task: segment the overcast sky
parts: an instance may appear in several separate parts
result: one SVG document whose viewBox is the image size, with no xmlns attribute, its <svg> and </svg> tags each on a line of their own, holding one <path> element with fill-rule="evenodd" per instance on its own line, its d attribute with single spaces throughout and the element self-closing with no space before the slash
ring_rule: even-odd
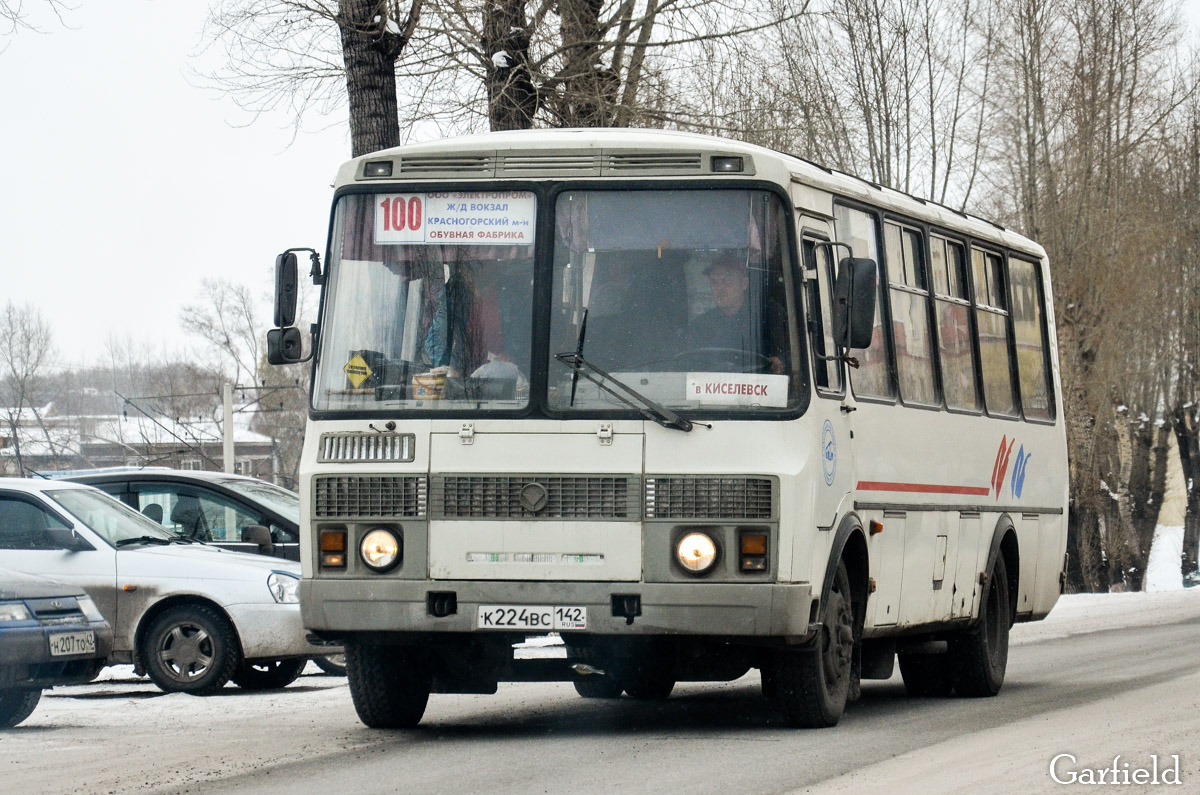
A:
<svg viewBox="0 0 1200 795">
<path fill-rule="evenodd" d="M 31 303 L 52 323 L 61 364 L 70 365 L 103 357 L 109 336 L 145 340 L 149 347 L 180 351 L 192 345 L 178 324 L 180 306 L 197 300 L 202 277 L 224 278 L 246 284 L 263 297 L 263 317 L 267 322 L 274 254 L 290 246 L 324 247 L 332 178 L 351 151 L 344 118 L 332 119 L 332 129 L 293 137 L 286 116 L 251 120 L 227 98 L 200 86 L 198 53 L 208 3 L 135 0 L 79 0 L 63 26 L 34 3 L 25 3 L 44 34 L 25 31 L 8 37 L 0 61 L 0 167 L 3 179 L 0 202 L 0 302 Z"/>
<path fill-rule="evenodd" d="M 281 115 L 252 121 L 228 99 L 200 86 L 195 74 L 206 67 L 197 57 L 208 3 L 158 0 L 79 0 L 63 26 L 34 3 L 25 4 L 44 33 L 19 32 L 2 43 L 0 71 L 0 302 L 33 303 L 53 325 L 59 364 L 69 366 L 102 358 L 109 338 L 142 340 L 151 349 L 180 351 L 197 346 L 179 329 L 180 306 L 197 301 L 202 277 L 224 278 L 249 285 L 262 299 L 264 325 L 268 321 L 273 255 L 290 246 L 324 247 L 333 175 L 350 150 L 345 117 L 311 121 L 308 127 L 326 130 L 293 136 L 289 119 Z M 1200 28 L 1200 0 L 1183 0 L 1195 36 Z"/>
</svg>

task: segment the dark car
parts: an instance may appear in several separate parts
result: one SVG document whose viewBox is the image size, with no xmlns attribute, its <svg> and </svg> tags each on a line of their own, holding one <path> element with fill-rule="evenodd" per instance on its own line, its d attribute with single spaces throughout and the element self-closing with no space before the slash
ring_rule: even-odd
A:
<svg viewBox="0 0 1200 795">
<path fill-rule="evenodd" d="M 87 484 L 99 488 L 146 515 L 176 534 L 237 551 L 262 553 L 297 561 L 300 557 L 298 538 L 299 514 L 299 496 L 282 487 L 253 478 L 223 473 L 157 468 L 77 472 L 61 479 Z"/>
<path fill-rule="evenodd" d="M 42 690 L 58 685 L 78 684 L 91 681 L 105 665 L 112 649 L 113 631 L 82 588 L 36 576 L 0 569 L 0 729 L 16 726 L 31 714 L 40 700 Z"/>
</svg>

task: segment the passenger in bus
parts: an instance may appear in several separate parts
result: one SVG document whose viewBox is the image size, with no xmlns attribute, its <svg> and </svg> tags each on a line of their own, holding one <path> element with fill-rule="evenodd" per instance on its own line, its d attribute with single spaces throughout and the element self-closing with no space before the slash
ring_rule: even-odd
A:
<svg viewBox="0 0 1200 795">
<path fill-rule="evenodd" d="M 745 371 L 764 370 L 781 375 L 787 370 L 786 317 L 781 307 L 769 302 L 765 318 L 761 308 L 750 306 L 750 273 L 744 260 L 734 253 L 720 254 L 704 271 L 709 281 L 714 307 L 693 319 L 690 325 L 690 345 L 695 352 L 710 352 L 720 367 L 737 366 Z"/>
</svg>

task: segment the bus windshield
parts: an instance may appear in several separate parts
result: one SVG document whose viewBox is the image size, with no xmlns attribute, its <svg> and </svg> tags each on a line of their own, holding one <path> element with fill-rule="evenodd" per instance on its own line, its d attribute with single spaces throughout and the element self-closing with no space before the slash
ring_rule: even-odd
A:
<svg viewBox="0 0 1200 795">
<path fill-rule="evenodd" d="M 604 188 L 552 193 L 553 249 L 535 249 L 535 230 L 544 200 L 531 190 L 353 194 L 340 198 L 335 217 L 314 401 L 317 410 L 522 411 L 531 400 L 553 412 L 634 411 L 626 397 L 612 394 L 612 380 L 665 407 L 704 410 L 778 410 L 793 405 L 800 394 L 796 325 L 787 302 L 788 214 L 778 196 L 763 190 L 641 190 Z M 549 307 L 534 307 L 535 267 L 549 269 Z M 546 395 L 530 395 L 531 375 L 539 367 L 548 372 Z M 549 339 L 534 340 L 534 317 L 550 317 Z M 577 354 L 588 367 L 566 360 Z"/>
<path fill-rule="evenodd" d="M 797 394 L 793 325 L 789 320 L 783 271 L 787 256 L 786 218 L 780 200 L 769 192 L 748 190 L 594 190 L 564 192 L 557 197 L 555 212 L 554 284 L 552 294 L 549 406 L 558 411 L 616 409 L 626 403 L 606 387 L 605 378 L 582 378 L 565 353 L 575 354 L 625 386 L 662 405 L 677 408 L 744 410 L 787 407 Z"/>
</svg>

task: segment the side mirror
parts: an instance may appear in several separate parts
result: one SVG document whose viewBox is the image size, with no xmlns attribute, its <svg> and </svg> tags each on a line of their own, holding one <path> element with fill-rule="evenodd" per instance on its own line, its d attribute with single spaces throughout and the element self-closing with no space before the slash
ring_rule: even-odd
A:
<svg viewBox="0 0 1200 795">
<path fill-rule="evenodd" d="M 302 362 L 302 340 L 299 328 L 293 327 L 271 329 L 267 333 L 267 355 L 268 363 L 272 365 L 282 365 Z"/>
<path fill-rule="evenodd" d="M 84 551 L 95 549 L 91 544 L 77 534 L 73 529 L 62 527 L 50 527 L 44 531 L 46 539 L 51 547 L 62 549 L 73 552 Z"/>
<path fill-rule="evenodd" d="M 877 266 L 873 260 L 866 258 L 843 258 L 840 262 L 833 292 L 833 331 L 836 344 L 843 349 L 856 348 L 860 349 L 869 347 L 872 339 L 877 296 L 876 284 Z"/>
<path fill-rule="evenodd" d="M 297 258 L 295 254 L 289 251 L 277 256 L 275 267 L 275 298 L 274 325 L 279 328 L 292 327 L 295 321 L 298 289 L 298 277 Z"/>
<path fill-rule="evenodd" d="M 274 544 L 269 529 L 261 525 L 248 525 L 243 528 L 241 533 L 243 542 L 245 542 L 257 544 L 259 554 L 270 555 L 274 553 Z"/>
</svg>

